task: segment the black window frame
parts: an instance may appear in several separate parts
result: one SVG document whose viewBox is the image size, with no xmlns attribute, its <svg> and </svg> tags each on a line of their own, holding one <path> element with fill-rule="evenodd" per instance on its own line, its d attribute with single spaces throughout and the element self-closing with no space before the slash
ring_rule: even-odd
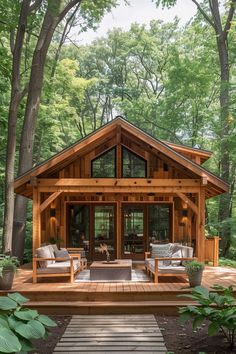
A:
<svg viewBox="0 0 236 354">
<path fill-rule="evenodd" d="M 126 179 L 133 178 L 147 178 L 147 160 L 142 157 L 134 152 L 128 148 L 122 145 L 121 162 L 121 177 L 124 178 L 128 178 Z M 140 177 L 130 176 L 131 177 L 124 176 L 123 171 L 124 165 L 123 160 L 124 162 L 124 150 L 128 150 L 127 151 L 141 160 L 145 163 L 145 175 L 144 177 Z"/>
<path fill-rule="evenodd" d="M 117 150 L 116 146 L 113 146 L 113 147 L 109 149 L 97 156 L 93 159 L 91 161 L 91 167 L 90 165 L 91 173 L 91 178 L 116 178 L 117 176 Z M 93 167 L 93 163 L 95 160 L 100 158 L 105 155 L 111 151 L 113 150 L 115 151 L 114 156 L 115 154 L 114 159 L 114 176 L 110 177 L 94 177 L 93 174 L 94 170 Z"/>
</svg>

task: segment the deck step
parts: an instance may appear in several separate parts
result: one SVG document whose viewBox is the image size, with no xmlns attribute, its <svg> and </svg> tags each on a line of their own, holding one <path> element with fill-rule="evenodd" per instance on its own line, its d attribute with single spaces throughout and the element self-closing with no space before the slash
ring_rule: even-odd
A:
<svg viewBox="0 0 236 354">
<path fill-rule="evenodd" d="M 69 315 L 82 314 L 117 314 L 121 313 L 134 314 L 156 313 L 157 314 L 178 314 L 178 308 L 183 306 L 190 305 L 196 305 L 196 303 L 191 301 L 111 301 L 109 302 L 95 301 L 90 302 L 88 301 L 31 301 L 26 304 L 27 308 L 32 308 L 37 309 L 40 313 L 49 314 L 65 314 Z"/>
</svg>

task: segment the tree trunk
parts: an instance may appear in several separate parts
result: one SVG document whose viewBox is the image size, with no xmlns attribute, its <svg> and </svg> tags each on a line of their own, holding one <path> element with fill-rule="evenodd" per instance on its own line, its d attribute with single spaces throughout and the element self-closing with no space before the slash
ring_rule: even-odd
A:
<svg viewBox="0 0 236 354">
<path fill-rule="evenodd" d="M 46 58 L 49 46 L 52 40 L 55 29 L 60 22 L 66 15 L 71 8 L 81 2 L 78 0 L 71 0 L 65 7 L 61 13 L 59 13 L 60 7 L 62 0 L 52 1 L 48 1 L 48 7 L 46 11 L 39 36 L 33 56 L 29 87 L 29 91 L 27 99 L 20 145 L 19 164 L 18 174 L 21 175 L 30 169 L 33 163 L 33 152 L 34 138 L 40 100 L 43 83 L 43 77 Z M 15 201 L 15 211 L 14 215 L 15 219 L 13 234 L 15 247 L 14 248 L 14 254 L 22 263 L 23 257 L 25 232 L 26 216 L 27 206 L 21 196 L 17 195 Z"/>
<path fill-rule="evenodd" d="M 12 43 L 13 51 L 12 76 L 11 85 L 11 98 L 9 107 L 8 122 L 8 130 L 7 149 L 6 158 L 5 181 L 5 195 L 4 218 L 2 251 L 5 253 L 11 253 L 12 249 L 12 236 L 13 224 L 14 202 L 14 169 L 15 161 L 16 139 L 16 129 L 18 109 L 23 94 L 20 87 L 21 80 L 20 75 L 20 69 L 21 57 L 27 22 L 27 18 L 30 4 L 30 0 L 25 0 L 22 2 L 15 43 Z"/>
<path fill-rule="evenodd" d="M 221 106 L 220 119 L 220 174 L 221 178 L 227 182 L 229 182 L 230 176 L 230 154 L 229 131 L 229 127 L 228 122 L 230 101 L 229 96 L 229 65 L 227 44 L 225 40 L 220 36 L 217 40 L 220 64 L 221 74 L 220 108 Z M 230 217 L 230 190 L 229 193 L 226 193 L 220 196 L 219 209 L 218 218 L 219 222 L 222 222 Z M 226 257 L 230 244 L 230 226 L 226 224 L 222 224 L 220 234 L 222 241 L 221 240 L 222 255 Z"/>
</svg>

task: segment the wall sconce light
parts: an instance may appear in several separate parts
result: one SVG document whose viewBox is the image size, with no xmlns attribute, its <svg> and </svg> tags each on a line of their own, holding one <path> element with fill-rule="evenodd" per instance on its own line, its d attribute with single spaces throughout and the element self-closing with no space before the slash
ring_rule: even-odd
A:
<svg viewBox="0 0 236 354">
<path fill-rule="evenodd" d="M 50 211 L 50 217 L 55 217 L 56 215 L 56 209 L 55 208 L 51 208 Z"/>
<path fill-rule="evenodd" d="M 188 209 L 183 209 L 182 211 L 182 215 L 183 217 L 187 217 L 188 215 Z"/>
</svg>

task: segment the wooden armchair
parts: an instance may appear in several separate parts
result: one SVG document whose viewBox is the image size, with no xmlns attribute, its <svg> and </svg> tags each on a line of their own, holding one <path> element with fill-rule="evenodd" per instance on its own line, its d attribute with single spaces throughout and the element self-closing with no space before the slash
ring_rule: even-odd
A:
<svg viewBox="0 0 236 354">
<path fill-rule="evenodd" d="M 81 254 L 73 254 L 66 257 L 55 258 L 51 244 L 37 249 L 36 251 L 37 253 L 35 257 L 33 257 L 33 283 L 37 283 L 37 278 L 42 277 L 70 277 L 70 282 L 73 283 L 75 274 L 81 270 Z"/>
</svg>

